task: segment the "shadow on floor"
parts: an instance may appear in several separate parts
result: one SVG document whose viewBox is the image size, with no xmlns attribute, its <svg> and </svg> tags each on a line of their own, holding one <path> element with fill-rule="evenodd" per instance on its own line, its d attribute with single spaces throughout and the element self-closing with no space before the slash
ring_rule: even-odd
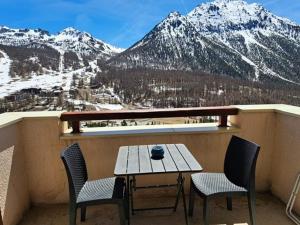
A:
<svg viewBox="0 0 300 225">
<path fill-rule="evenodd" d="M 212 200 L 209 205 L 210 209 L 209 220 L 210 224 L 219 225 L 244 225 L 249 223 L 249 218 L 247 202 L 246 198 L 240 197 L 233 199 L 233 211 L 227 211 L 225 198 L 217 198 Z M 285 214 L 285 206 L 278 200 L 270 194 L 257 194 L 257 225 L 293 225 L 293 223 L 289 220 Z M 19 225 L 68 225 L 68 209 L 66 204 L 62 205 L 52 205 L 33 207 L 25 216 Z M 169 210 L 153 211 L 137 212 L 132 218 L 132 225 L 185 225 L 183 209 L 182 205 L 180 205 L 176 213 Z M 112 205 L 104 205 L 102 206 L 95 206 L 87 208 L 87 218 L 86 222 L 81 223 L 79 219 L 79 210 L 78 212 L 77 225 L 119 225 L 118 208 Z M 173 204 L 174 199 L 168 198 L 157 198 L 153 199 L 140 199 L 136 201 L 136 206 L 144 207 L 147 206 L 161 206 Z M 194 217 L 189 219 L 191 225 L 202 225 L 202 204 L 201 199 L 197 198 L 195 202 L 195 206 Z"/>
</svg>

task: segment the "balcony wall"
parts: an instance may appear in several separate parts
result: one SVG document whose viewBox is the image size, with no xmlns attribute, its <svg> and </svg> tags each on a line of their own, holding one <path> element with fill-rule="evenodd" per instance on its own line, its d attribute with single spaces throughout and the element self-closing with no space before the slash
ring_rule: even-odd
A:
<svg viewBox="0 0 300 225">
<path fill-rule="evenodd" d="M 0 121 L 0 204 L 1 212 L 3 219 L 3 224 L 15 224 L 23 217 L 23 212 L 29 208 L 30 201 L 28 189 L 28 185 L 27 174 L 25 166 L 25 157 L 22 144 L 20 132 L 22 128 L 22 124 L 17 118 L 13 117 L 7 118 L 5 119 L 1 118 Z M 6 124 L 12 119 L 14 122 L 11 124 Z"/>
<path fill-rule="evenodd" d="M 270 174 L 271 182 L 271 190 L 274 195 L 279 196 L 282 201 L 287 202 L 291 193 L 297 174 L 300 173 L 300 112 L 298 107 L 298 114 L 291 113 L 296 111 L 296 109 L 292 111 L 288 111 L 284 113 L 278 113 L 276 116 L 276 129 L 275 136 L 274 140 L 275 146 L 272 159 L 272 173 Z M 298 196 L 297 200 L 296 205 L 297 212 L 300 213 L 300 199 Z"/>
<path fill-rule="evenodd" d="M 231 128 L 218 128 L 214 125 L 179 125 L 165 126 L 91 129 L 79 135 L 72 135 L 66 128 L 66 124 L 59 120 L 60 112 L 10 113 L 0 115 L 0 140 L 1 180 L 7 181 L 1 186 L 1 207 L 4 225 L 14 225 L 31 204 L 50 204 L 68 202 L 68 188 L 66 174 L 59 156 L 62 149 L 74 142 L 79 142 L 83 150 L 87 163 L 90 179 L 112 176 L 119 146 L 128 145 L 163 143 L 184 143 L 198 160 L 206 171 L 221 172 L 226 149 L 231 136 L 235 134 L 258 143 L 261 147 L 257 168 L 256 187 L 258 191 L 270 191 L 286 203 L 299 169 L 300 156 L 299 149 L 299 139 L 300 111 L 297 107 L 281 105 L 269 105 L 257 106 L 237 106 L 240 110 L 239 115 L 229 118 L 233 125 Z M 174 176 L 154 176 L 137 179 L 140 184 L 163 183 L 169 183 L 174 182 Z M 300 211 L 300 200 L 297 204 L 298 213 Z M 20 197 L 16 198 L 16 192 Z M 186 186 L 190 185 L 186 181 Z"/>
</svg>

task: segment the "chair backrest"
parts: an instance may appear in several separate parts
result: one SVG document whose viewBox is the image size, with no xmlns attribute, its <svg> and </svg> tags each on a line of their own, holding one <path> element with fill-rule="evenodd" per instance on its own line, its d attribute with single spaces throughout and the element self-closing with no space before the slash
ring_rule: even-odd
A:
<svg viewBox="0 0 300 225">
<path fill-rule="evenodd" d="M 64 164 L 67 173 L 69 185 L 70 199 L 71 201 L 76 202 L 76 200 L 80 191 L 87 180 L 88 178 L 87 170 L 85 161 L 80 148 L 79 144 L 75 143 L 68 147 L 66 148 L 68 149 L 63 150 L 61 154 L 61 158 Z"/>
<path fill-rule="evenodd" d="M 236 136 L 232 136 L 231 140 L 228 146 L 225 158 L 224 168 L 224 172 L 227 178 L 234 184 L 245 188 L 249 191 L 251 189 L 252 191 L 255 187 L 255 175 L 256 163 L 258 155 L 260 148 L 260 146 L 252 142 L 243 139 Z"/>
</svg>

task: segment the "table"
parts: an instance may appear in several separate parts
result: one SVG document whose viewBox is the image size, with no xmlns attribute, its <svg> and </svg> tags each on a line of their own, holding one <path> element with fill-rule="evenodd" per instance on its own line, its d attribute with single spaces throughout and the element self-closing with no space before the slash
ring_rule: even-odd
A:
<svg viewBox="0 0 300 225">
<path fill-rule="evenodd" d="M 124 146 L 121 146 L 119 150 L 114 172 L 115 176 L 125 176 L 127 188 L 126 196 L 128 203 L 130 202 L 132 215 L 136 211 L 162 209 L 172 209 L 176 211 L 181 192 L 183 201 L 186 225 L 188 224 L 187 211 L 184 190 L 184 178 L 183 173 L 199 172 L 203 170 L 201 166 L 184 144 L 156 144 L 154 145 Z M 137 209 L 133 207 L 133 191 L 137 189 L 144 188 L 170 187 L 175 185 L 177 188 L 177 194 L 174 206 L 155 208 L 141 208 Z M 136 176 L 141 175 L 168 174 L 171 173 L 178 173 L 177 183 L 169 185 L 161 185 L 141 187 L 136 187 Z M 156 145 L 162 146 L 164 150 L 164 158 L 159 160 L 153 159 L 151 157 L 151 148 Z M 130 220 L 130 209 L 128 209 L 128 224 Z"/>
</svg>

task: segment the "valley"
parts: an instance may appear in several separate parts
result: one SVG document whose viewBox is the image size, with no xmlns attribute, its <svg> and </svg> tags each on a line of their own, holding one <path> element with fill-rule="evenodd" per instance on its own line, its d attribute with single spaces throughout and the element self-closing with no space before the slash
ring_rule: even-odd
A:
<svg viewBox="0 0 300 225">
<path fill-rule="evenodd" d="M 185 15 L 173 11 L 136 43 L 126 49 L 115 47 L 95 37 L 87 32 L 68 27 L 54 35 L 44 29 L 19 29 L 0 26 L 0 112 L 15 111 L 60 110 L 75 111 L 94 110 L 109 110 L 159 108 L 194 107 L 239 104 L 261 104 L 282 103 L 300 106 L 300 26 L 288 19 L 276 16 L 260 5 L 255 3 L 250 4 L 242 0 L 214 0 L 200 5 Z M 144 124 L 153 122 L 144 120 Z"/>
</svg>

